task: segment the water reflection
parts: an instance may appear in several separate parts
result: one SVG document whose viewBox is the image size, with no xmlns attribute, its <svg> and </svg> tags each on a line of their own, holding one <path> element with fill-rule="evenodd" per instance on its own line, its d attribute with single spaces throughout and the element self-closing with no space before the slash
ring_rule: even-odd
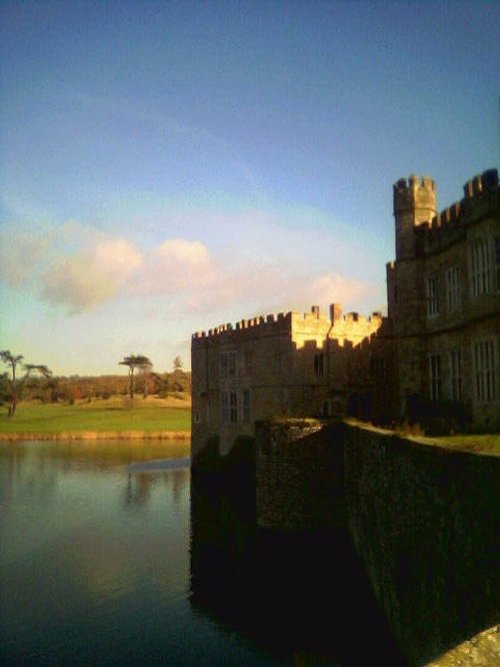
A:
<svg viewBox="0 0 500 667">
<path fill-rule="evenodd" d="M 0 447 L 0 462 L 5 461 L 7 466 L 12 465 L 18 469 L 22 466 L 23 471 L 33 471 L 34 466 L 38 466 L 37 472 L 42 472 L 45 467 L 51 470 L 57 468 L 65 471 L 76 470 L 100 470 L 117 468 L 117 466 L 162 459 L 182 459 L 184 468 L 190 453 L 190 442 L 186 440 L 76 440 L 72 441 L 51 441 L 4 443 Z"/>
<path fill-rule="evenodd" d="M 399 661 L 345 536 L 310 539 L 278 537 L 256 531 L 253 503 L 193 486 L 190 512 L 190 474 L 186 459 L 189 443 L 155 443 L 17 443 L 0 447 L 0 584 L 1 598 L 0 631 L 0 664 L 13 665 L 255 665 L 366 665 L 363 652 L 368 644 L 373 660 L 396 666 Z M 153 464 L 160 459 L 169 459 L 169 466 Z"/>
<path fill-rule="evenodd" d="M 125 496 L 125 501 L 127 505 L 135 504 L 137 505 L 141 505 L 147 502 L 150 496 L 150 488 L 154 481 L 154 476 L 148 473 L 142 474 L 136 474 L 132 475 L 129 472 Z"/>
<path fill-rule="evenodd" d="M 269 652 L 277 659 L 302 665 L 366 665 L 367 648 L 372 664 L 404 665 L 403 661 L 371 592 L 364 574 L 346 533 L 340 532 L 326 536 L 296 536 L 269 534 L 256 528 L 248 507 L 208 488 L 194 478 L 191 483 L 191 601 L 196 610 L 219 623 L 229 633 L 237 631 Z"/>
<path fill-rule="evenodd" d="M 161 654 L 165 647 L 165 633 L 172 642 L 189 613 L 186 598 L 189 582 L 188 538 L 189 524 L 189 469 L 185 463 L 190 443 L 147 443 L 143 449 L 140 443 L 73 443 L 44 443 L 2 444 L 0 458 L 0 578 L 1 603 L 0 626 L 0 664 L 12 665 L 67 664 L 132 664 L 134 651 L 145 656 L 144 664 Z M 127 472 L 126 464 L 161 456 L 185 460 L 184 468 L 137 474 Z M 173 621 L 173 615 L 180 617 L 179 629 Z M 132 508 L 122 501 L 131 496 Z"/>
</svg>

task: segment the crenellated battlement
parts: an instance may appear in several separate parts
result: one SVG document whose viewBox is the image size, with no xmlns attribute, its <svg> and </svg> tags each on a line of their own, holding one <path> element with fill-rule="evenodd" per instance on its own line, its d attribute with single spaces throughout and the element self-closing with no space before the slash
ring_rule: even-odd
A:
<svg viewBox="0 0 500 667">
<path fill-rule="evenodd" d="M 431 211 L 435 210 L 436 196 L 436 186 L 434 181 L 427 176 L 419 177 L 414 174 L 409 177 L 400 179 L 393 185 L 394 207 L 394 214 L 397 215 L 407 212 L 414 212 L 420 209 L 427 211 Z M 420 222 L 420 215 L 417 221 Z"/>
<path fill-rule="evenodd" d="M 364 331 L 367 327 L 377 329 L 382 321 L 382 314 L 377 311 L 368 316 L 363 316 L 356 312 L 349 312 L 342 316 L 341 304 L 330 304 L 330 318 L 321 312 L 319 306 L 312 306 L 311 311 L 304 313 L 293 311 L 283 313 L 263 315 L 248 319 L 243 319 L 233 324 L 225 323 L 207 331 L 196 332 L 191 336 L 194 343 L 230 335 L 233 340 L 253 334 L 259 335 L 277 335 L 294 331 L 304 331 L 318 329 L 323 329 L 327 334 L 328 330 L 334 331 L 359 329 Z"/>
<path fill-rule="evenodd" d="M 192 336 L 193 341 L 219 337 L 223 334 L 232 334 L 258 330 L 269 332 L 272 329 L 276 329 L 280 328 L 286 330 L 290 326 L 292 312 L 282 313 L 274 314 L 262 315 L 247 319 L 242 319 L 234 324 L 230 323 L 224 323 L 207 331 L 195 332 Z"/>
<path fill-rule="evenodd" d="M 415 254 L 415 228 L 431 221 L 436 212 L 436 184 L 430 177 L 419 177 L 412 174 L 408 179 L 404 178 L 398 180 L 393 186 L 393 209 L 396 226 L 396 258 L 399 260 L 413 258 Z"/>
<path fill-rule="evenodd" d="M 498 189 L 499 183 L 498 173 L 497 169 L 491 169 L 484 171 L 481 175 L 477 175 L 465 184 L 463 189 L 464 193 L 464 199 L 469 199 L 477 196 L 484 192 L 488 192 L 492 190 Z"/>
<path fill-rule="evenodd" d="M 315 326 L 319 323 L 330 325 L 330 321 L 321 311 L 319 306 L 312 306 L 310 312 L 302 313 L 293 310 L 290 314 L 293 323 L 303 327 L 311 326 Z"/>
<path fill-rule="evenodd" d="M 498 194 L 499 186 L 498 173 L 496 169 L 490 169 L 468 181 L 464 186 L 464 197 L 459 201 L 444 209 L 440 213 L 433 217 L 430 223 L 423 223 L 416 230 L 417 234 L 421 236 L 421 240 L 424 244 L 425 249 L 457 240 L 465 225 L 498 208 L 499 204 Z"/>
<path fill-rule="evenodd" d="M 412 420 L 429 427 L 500 426 L 498 415 L 499 400 L 489 379 L 496 373 L 493 358 L 498 336 L 500 275 L 498 271 L 498 239 L 500 232 L 500 194 L 498 170 L 490 169 L 464 183 L 463 197 L 440 211 L 436 207 L 436 184 L 431 178 L 412 175 L 394 182 L 395 260 L 386 264 L 387 292 L 387 318 L 378 311 L 366 316 L 354 311 L 343 313 L 340 303 L 333 303 L 323 311 L 315 304 L 306 312 L 291 311 L 252 317 L 193 334 L 191 350 L 192 376 L 192 428 L 193 460 L 218 435 L 220 457 L 230 453 L 239 436 L 254 436 L 254 424 L 261 419 L 315 416 L 328 417 L 348 414 L 384 423 Z M 483 366 L 477 370 L 478 354 Z"/>
<path fill-rule="evenodd" d="M 418 189 L 436 191 L 435 181 L 431 178 L 426 176 L 420 177 L 412 173 L 408 178 L 401 178 L 392 186 L 395 193 L 413 192 Z"/>
</svg>

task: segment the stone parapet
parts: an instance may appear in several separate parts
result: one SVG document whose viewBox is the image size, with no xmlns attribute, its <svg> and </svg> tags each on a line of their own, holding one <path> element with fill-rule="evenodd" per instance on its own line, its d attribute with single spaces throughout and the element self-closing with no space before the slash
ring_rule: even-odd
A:
<svg viewBox="0 0 500 667">
<path fill-rule="evenodd" d="M 345 526 L 345 515 L 343 485 L 343 454 L 341 437 L 336 438 L 335 433 L 342 425 L 326 427 L 322 421 L 310 419 L 263 420 L 256 424 L 255 437 L 256 477 L 256 509 L 257 523 L 262 527 L 286 532 L 307 531 L 322 531 Z"/>
<path fill-rule="evenodd" d="M 355 312 L 349 312 L 342 316 L 341 304 L 330 304 L 330 318 L 322 313 L 318 306 L 313 306 L 310 313 L 302 313 L 295 311 L 243 319 L 235 323 L 224 323 L 207 331 L 203 331 L 192 334 L 192 346 L 203 344 L 207 340 L 230 341 L 235 343 L 241 340 L 247 340 L 249 336 L 256 337 L 271 335 L 291 334 L 293 332 L 306 332 L 310 329 L 313 330 L 322 329 L 336 334 L 343 331 L 359 330 L 360 335 L 368 335 L 377 329 L 382 323 L 383 318 L 381 312 L 375 311 L 368 317 Z"/>
<path fill-rule="evenodd" d="M 457 661 L 437 660 L 436 665 L 463 664 L 459 659 L 473 648 L 484 661 L 476 664 L 494 665 L 485 659 L 493 656 L 499 645 L 497 628 L 482 632 L 498 623 L 498 595 L 500 576 L 497 561 L 500 547 L 499 516 L 500 456 L 445 449 L 429 439 L 421 441 L 400 437 L 393 432 L 349 423 L 321 427 L 319 420 L 294 420 L 260 422 L 256 431 L 256 521 L 263 527 L 285 532 L 330 531 L 346 524 L 375 594 L 409 666 L 416 667 L 438 659 L 442 654 L 465 641 L 464 645 L 450 654 Z"/>
<path fill-rule="evenodd" d="M 499 182 L 497 169 L 490 169 L 468 181 L 464 186 L 464 198 L 444 209 L 429 222 L 425 222 L 414 229 L 417 236 L 417 253 L 421 255 L 435 251 L 461 239 L 467 226 L 489 215 L 500 216 Z"/>
<path fill-rule="evenodd" d="M 285 313 L 271 314 L 240 320 L 233 325 L 232 323 L 224 323 L 207 331 L 196 332 L 192 336 L 192 343 L 194 344 L 208 338 L 226 337 L 230 335 L 237 338 L 239 333 L 245 337 L 248 333 L 253 334 L 262 332 L 275 334 L 289 332 L 292 319 L 292 312 Z"/>
<path fill-rule="evenodd" d="M 436 188 L 435 183 L 430 177 L 418 177 L 412 174 L 408 179 L 404 178 L 398 180 L 393 186 L 394 204 L 394 211 L 395 213 L 415 207 L 415 202 L 432 208 L 435 202 L 435 196 Z"/>
<path fill-rule="evenodd" d="M 344 433 L 344 479 L 349 530 L 374 590 L 409 665 L 423 665 L 455 646 L 498 622 L 498 592 L 500 588 L 500 572 L 497 561 L 500 548 L 500 494 L 499 489 L 500 457 L 445 449 L 428 441 L 424 443 L 400 437 L 388 431 L 347 426 Z"/>
</svg>

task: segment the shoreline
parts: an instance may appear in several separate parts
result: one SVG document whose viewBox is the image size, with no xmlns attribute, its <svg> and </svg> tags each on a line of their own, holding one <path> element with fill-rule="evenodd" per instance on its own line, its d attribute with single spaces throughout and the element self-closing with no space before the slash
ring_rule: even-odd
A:
<svg viewBox="0 0 500 667">
<path fill-rule="evenodd" d="M 113 439 L 142 440 L 187 440 L 191 438 L 191 431 L 137 431 L 77 431 L 47 432 L 20 432 L 10 433 L 0 432 L 0 442 L 6 442 L 44 440 L 109 440 Z"/>
</svg>

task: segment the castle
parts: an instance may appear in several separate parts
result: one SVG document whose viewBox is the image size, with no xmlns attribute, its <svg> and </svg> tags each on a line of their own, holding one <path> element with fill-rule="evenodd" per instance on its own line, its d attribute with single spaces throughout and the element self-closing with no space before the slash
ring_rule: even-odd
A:
<svg viewBox="0 0 500 667">
<path fill-rule="evenodd" d="M 377 421 L 453 419 L 479 427 L 500 428 L 500 210 L 498 172 L 492 168 L 464 185 L 464 198 L 437 215 L 435 182 L 428 178 L 401 179 L 393 186 L 394 200 L 396 259 L 387 265 L 388 317 L 375 313 L 366 318 L 353 312 L 343 315 L 340 304 L 331 304 L 328 318 L 314 305 L 309 313 L 287 312 L 223 325 L 192 336 L 192 445 L 193 461 L 212 435 L 220 438 L 220 454 L 228 454 L 237 435 L 253 436 L 254 421 L 272 417 L 330 416 L 336 414 L 354 414 Z"/>
</svg>

